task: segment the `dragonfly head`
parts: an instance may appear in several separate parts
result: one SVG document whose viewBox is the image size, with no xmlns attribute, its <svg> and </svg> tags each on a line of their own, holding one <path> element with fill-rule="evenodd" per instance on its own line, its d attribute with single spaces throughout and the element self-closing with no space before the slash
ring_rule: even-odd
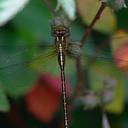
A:
<svg viewBox="0 0 128 128">
<path fill-rule="evenodd" d="M 62 25 L 56 25 L 58 26 L 53 26 L 53 34 L 54 36 L 63 37 L 61 36 L 65 37 L 69 36 L 69 29 L 66 27 Z"/>
<path fill-rule="evenodd" d="M 52 24 L 52 34 L 55 36 L 60 36 L 58 37 L 63 36 L 64 37 L 69 36 L 70 33 L 67 22 L 66 21 L 63 17 L 56 16 L 53 21 Z"/>
</svg>

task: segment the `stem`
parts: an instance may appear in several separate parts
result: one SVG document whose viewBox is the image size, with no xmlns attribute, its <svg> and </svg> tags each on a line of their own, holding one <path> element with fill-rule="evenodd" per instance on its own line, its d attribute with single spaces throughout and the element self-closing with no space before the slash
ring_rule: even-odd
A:
<svg viewBox="0 0 128 128">
<path fill-rule="evenodd" d="M 81 63 L 81 59 L 79 56 L 76 60 L 76 65 L 77 69 L 76 67 L 77 71 L 77 77 L 78 81 L 77 79 L 78 82 L 75 90 L 73 96 L 73 100 L 79 95 L 79 91 L 80 93 L 83 88 L 83 82 L 84 84 L 83 80 L 84 82 L 84 77 L 82 68 Z"/>
<path fill-rule="evenodd" d="M 102 2 L 102 3 L 98 11 L 93 19 L 91 23 L 85 31 L 83 36 L 81 40 L 81 48 L 83 48 L 84 43 L 88 36 L 92 30 L 93 27 L 100 18 L 101 15 L 106 6 L 106 3 Z M 78 83 L 73 97 L 77 97 L 76 96 L 80 91 L 80 89 L 84 88 L 82 87 L 84 84 L 84 77 L 83 73 L 84 75 L 81 65 L 81 56 L 79 56 L 76 60 L 77 75 L 78 77 Z"/>
<path fill-rule="evenodd" d="M 106 3 L 102 2 L 102 3 L 97 13 L 91 23 L 85 31 L 83 36 L 81 40 L 82 46 L 83 46 L 85 41 L 87 38 L 89 34 L 92 30 L 93 27 L 100 18 L 101 15 L 106 6 Z"/>
</svg>

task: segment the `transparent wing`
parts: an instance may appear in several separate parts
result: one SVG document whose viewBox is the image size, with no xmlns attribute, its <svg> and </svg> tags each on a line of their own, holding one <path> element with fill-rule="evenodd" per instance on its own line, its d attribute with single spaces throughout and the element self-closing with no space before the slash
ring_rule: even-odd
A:
<svg viewBox="0 0 128 128">
<path fill-rule="evenodd" d="M 47 64 L 45 63 L 54 56 L 55 56 L 55 52 L 54 45 L 48 46 L 44 46 L 28 45 L 30 46 L 22 45 L 2 45 L 4 44 L 0 45 L 0 85 L 2 85 L 8 93 L 11 93 L 11 95 L 15 95 L 13 96 L 24 94 L 33 84 L 38 76 L 39 72 L 46 68 L 42 66 Z M 37 64 L 39 65 L 34 65 L 35 62 L 39 61 L 40 59 L 40 63 Z M 35 66 L 32 66 L 33 65 Z M 40 68 L 41 67 L 43 68 Z"/>
<path fill-rule="evenodd" d="M 26 45 L 20 44 L 22 45 L 16 44 L 12 44 L 8 45 L 0 43 L 0 85 L 2 85 L 8 93 L 10 93 L 15 96 L 15 95 L 19 95 L 25 93 L 32 85 L 35 81 L 38 76 L 39 73 L 43 71 L 46 72 L 54 72 L 54 74 L 60 73 L 59 72 L 59 68 L 55 53 L 55 46 L 53 45 L 48 46 L 38 45 Z M 102 52 L 98 54 L 96 54 L 96 52 L 90 54 L 89 52 L 84 52 L 87 54 L 83 54 L 84 61 L 90 63 L 90 59 L 92 61 L 97 60 L 100 62 L 102 61 L 106 63 L 111 62 L 113 61 L 112 57 L 109 52 Z M 70 70 L 72 66 L 74 62 L 73 62 L 69 60 L 67 63 L 68 66 L 65 67 L 70 67 L 70 69 L 68 68 L 67 71 L 73 72 Z M 78 47 L 76 48 L 76 52 L 81 52 L 78 49 Z M 75 46 L 79 46 L 78 44 L 72 44 Z M 121 37 L 120 37 L 118 38 L 123 38 Z"/>
</svg>

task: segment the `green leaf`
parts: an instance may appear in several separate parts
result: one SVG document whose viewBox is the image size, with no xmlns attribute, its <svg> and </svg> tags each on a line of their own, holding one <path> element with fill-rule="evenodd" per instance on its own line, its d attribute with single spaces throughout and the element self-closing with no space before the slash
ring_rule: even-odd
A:
<svg viewBox="0 0 128 128">
<path fill-rule="evenodd" d="M 37 77 L 37 73 L 39 72 L 34 71 L 28 67 L 28 62 L 32 60 L 30 59 L 33 59 L 33 56 L 31 47 L 30 44 L 28 49 L 27 46 L 23 45 L 16 45 L 10 44 L 12 45 L 7 44 L 5 45 L 1 43 L 0 44 L 0 82 L 2 86 L 3 86 L 7 93 L 11 95 L 12 96 L 20 96 L 26 93 L 26 91 L 32 87 Z M 34 49 L 33 52 L 34 50 L 36 54 L 36 52 Z"/>
<path fill-rule="evenodd" d="M 31 0 L 27 6 L 28 7 L 24 8 L 22 12 L 17 14 L 18 15 L 14 18 L 13 18 L 12 22 L 11 22 L 15 29 L 21 36 L 22 39 L 25 38 L 25 42 L 26 41 L 30 43 L 33 41 L 37 43 L 39 42 L 46 41 L 47 46 L 49 42 L 52 43 L 51 28 L 50 19 L 51 21 L 51 15 L 50 11 L 44 2 L 40 1 Z"/>
<path fill-rule="evenodd" d="M 8 112 L 10 110 L 10 106 L 7 98 L 6 95 L 1 86 L 0 87 L 0 111 L 4 112 Z"/>
<path fill-rule="evenodd" d="M 20 11 L 21 11 L 28 2 L 30 0 L 21 0 L 23 1 L 19 0 L 10 0 L 12 1 L 8 0 L 4 0 L 0 1 L 0 26 L 1 26 L 5 24 L 10 20 Z"/>
<path fill-rule="evenodd" d="M 78 10 L 79 13 L 81 17 L 85 24 L 90 25 L 90 24 L 95 16 L 97 12 L 100 7 L 100 2 L 96 0 L 95 1 L 93 0 L 77 0 Z M 108 34 L 112 33 L 115 30 L 116 26 L 116 18 L 114 14 L 111 10 L 110 8 L 106 7 L 102 14 L 100 18 L 97 22 L 93 28 L 101 32 Z"/>
<path fill-rule="evenodd" d="M 99 61 L 97 60 L 96 62 L 91 65 L 89 71 L 90 77 L 89 81 L 90 79 L 90 85 L 93 89 L 98 91 L 102 89 L 104 85 L 104 80 L 107 79 L 112 79 L 116 81 L 117 85 L 116 84 L 115 95 L 114 100 L 109 104 L 106 105 L 105 108 L 107 111 L 114 113 L 118 113 L 117 114 L 122 112 L 124 108 L 124 103 L 125 97 L 124 99 L 125 95 L 124 88 L 125 82 L 123 76 L 115 66 L 112 62 L 107 62 L 106 60 L 102 61 L 101 60 Z"/>
</svg>

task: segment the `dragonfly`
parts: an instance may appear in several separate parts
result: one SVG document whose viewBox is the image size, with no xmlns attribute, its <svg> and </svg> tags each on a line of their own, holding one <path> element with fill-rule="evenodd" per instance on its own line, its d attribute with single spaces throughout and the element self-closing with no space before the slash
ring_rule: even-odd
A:
<svg viewBox="0 0 128 128">
<path fill-rule="evenodd" d="M 54 21 L 53 28 L 53 34 L 55 37 L 55 44 L 57 53 L 58 61 L 61 71 L 61 75 L 62 87 L 63 103 L 64 113 L 65 128 L 68 128 L 68 121 L 67 104 L 66 89 L 65 74 L 65 59 L 67 48 L 68 43 L 67 41 L 67 37 L 69 37 L 70 33 L 68 27 L 64 25 L 63 21 L 61 20 L 56 21 L 58 22 Z"/>
<path fill-rule="evenodd" d="M 65 128 L 69 128 L 68 120 L 67 103 L 66 89 L 65 72 L 65 67 L 66 57 L 67 55 L 72 56 L 76 58 L 82 54 L 81 48 L 81 44 L 76 42 L 72 42 L 70 38 L 70 33 L 69 24 L 66 23 L 65 18 L 55 15 L 54 16 L 51 27 L 52 29 L 52 33 L 54 37 L 54 45 L 47 46 L 40 44 L 36 46 L 34 45 L 27 45 L 22 43 L 20 44 L 7 44 L 0 42 L 0 84 L 7 85 L 5 88 L 7 88 L 7 93 L 9 92 L 13 92 L 13 95 L 18 95 L 12 90 L 12 86 L 17 85 L 17 88 L 21 87 L 22 88 L 27 88 L 25 81 L 26 82 L 31 81 L 31 82 L 36 80 L 36 76 L 38 76 L 38 73 L 41 72 L 41 68 L 37 69 L 36 70 L 36 65 L 38 68 L 38 64 L 44 67 L 45 69 L 46 65 L 47 65 L 46 61 L 53 58 L 53 56 L 57 56 L 58 66 L 59 64 L 61 74 L 62 88 L 63 105 L 64 111 L 64 122 Z M 112 57 L 106 58 L 106 53 L 101 55 L 99 55 L 99 54 L 95 56 L 95 51 L 92 56 L 86 50 L 86 54 L 82 56 L 87 59 L 90 58 L 94 58 L 100 61 L 108 62 L 112 62 Z M 8 85 L 9 86 L 11 87 L 9 89 Z M 34 70 L 31 69 L 33 68 Z"/>
</svg>

